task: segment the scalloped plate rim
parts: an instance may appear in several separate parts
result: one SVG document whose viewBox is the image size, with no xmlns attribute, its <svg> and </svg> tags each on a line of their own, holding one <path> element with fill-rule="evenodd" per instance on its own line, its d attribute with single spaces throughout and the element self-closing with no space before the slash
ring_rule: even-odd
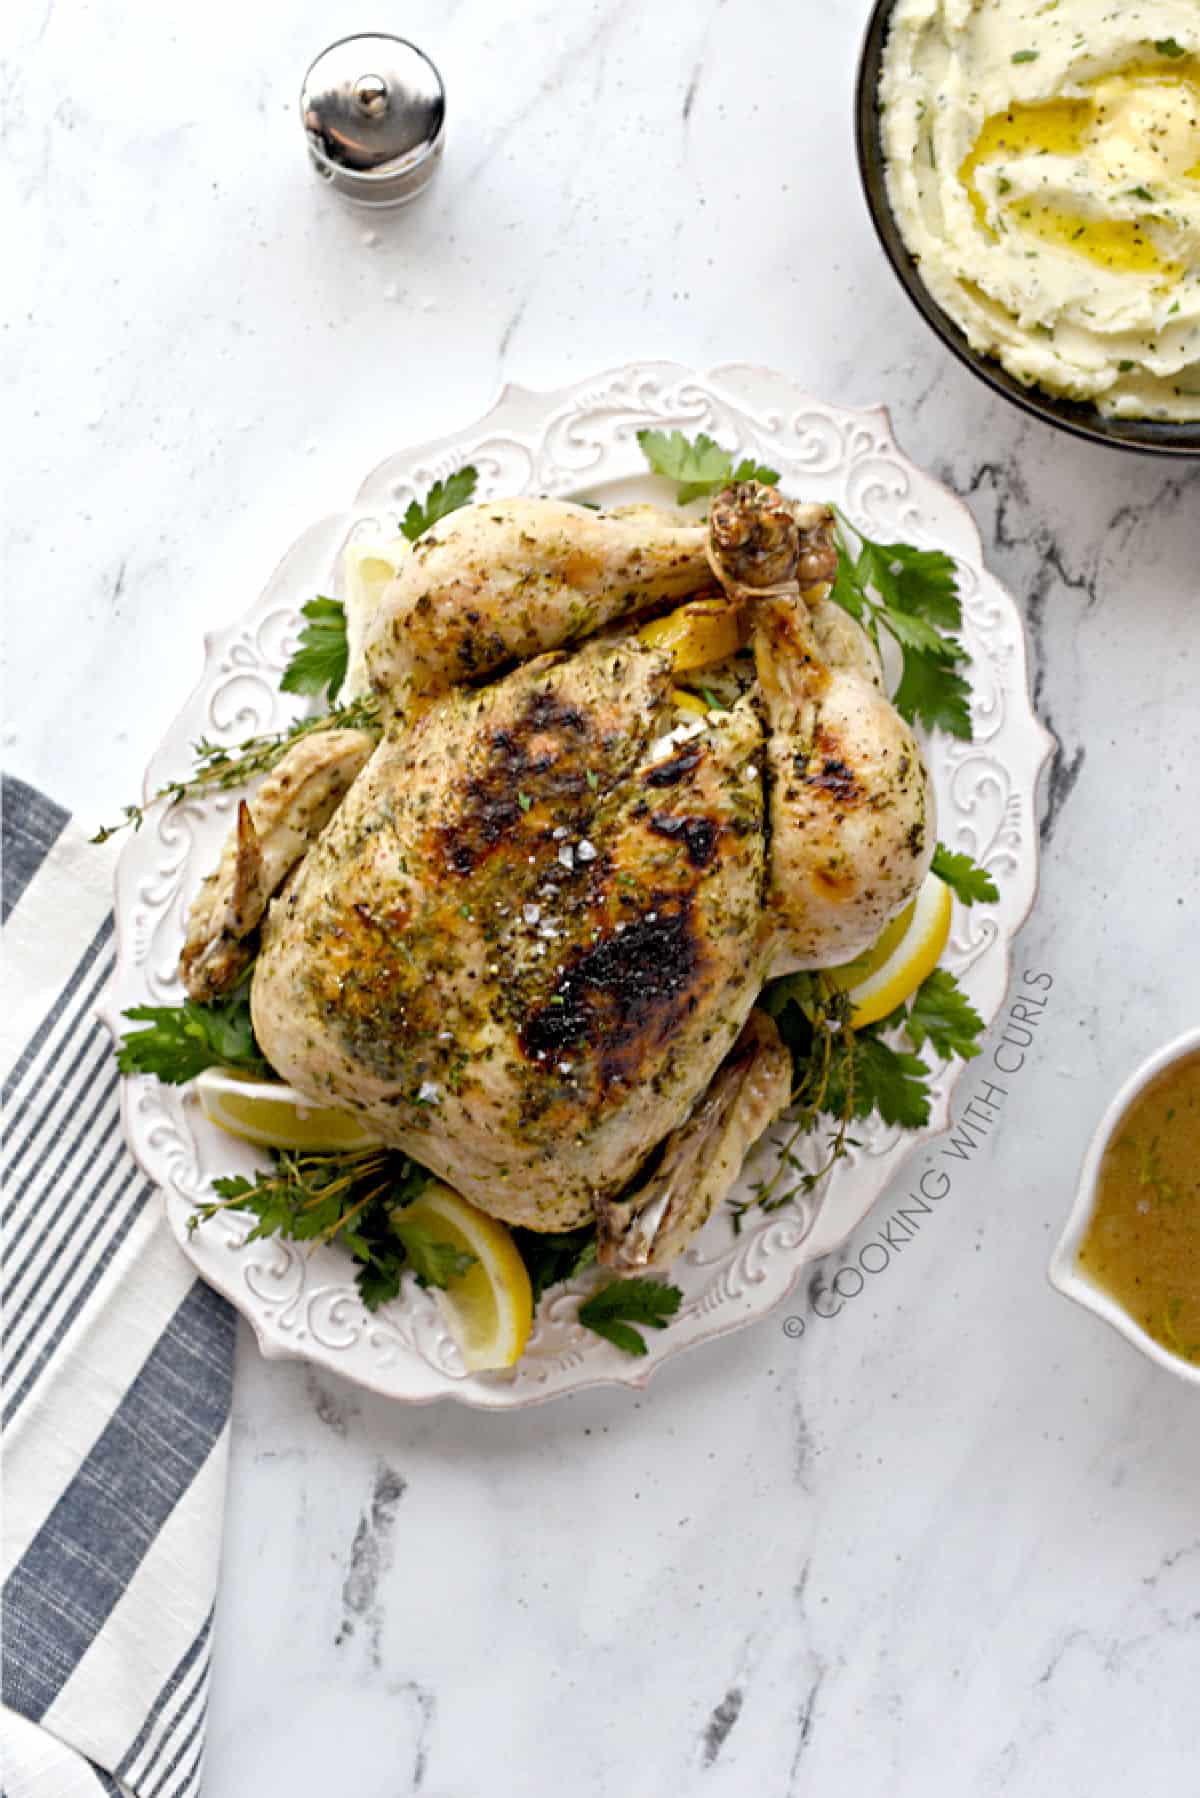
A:
<svg viewBox="0 0 1200 1798">
<path fill-rule="evenodd" d="M 885 1152 L 888 1173 L 868 1203 L 818 1258 L 806 1253 L 807 1236 L 799 1245 L 785 1286 L 762 1310 L 742 1302 L 729 1317 L 705 1319 L 703 1332 L 673 1341 L 668 1336 L 654 1340 L 657 1352 L 645 1361 L 596 1366 L 580 1378 L 570 1369 L 557 1385 L 515 1393 L 502 1378 L 480 1385 L 436 1371 L 450 1382 L 439 1390 L 403 1393 L 367 1369 L 337 1364 L 338 1349 L 310 1343 L 301 1349 L 268 1334 L 268 1321 L 256 1315 L 233 1270 L 227 1278 L 194 1256 L 174 1214 L 172 1199 L 190 1203 L 182 1193 L 173 1194 L 144 1154 L 130 1111 L 136 1089 L 132 1079 L 121 1080 L 120 1111 L 124 1137 L 138 1167 L 161 1192 L 175 1238 L 198 1272 L 230 1301 L 249 1324 L 264 1359 L 309 1361 L 387 1399 L 416 1406 L 449 1400 L 483 1412 L 524 1408 L 604 1386 L 644 1391 L 660 1367 L 680 1354 L 743 1328 L 780 1308 L 795 1290 L 804 1267 L 844 1245 L 913 1156 L 934 1144 L 950 1127 L 951 1101 L 968 1064 L 954 1064 L 924 1130 Z M 1019 628 L 1020 668 L 1011 688 L 1024 703 L 1023 723 L 1038 747 L 1033 760 L 1031 801 L 1057 741 L 1034 712 L 1029 684 L 1028 649 L 1023 620 L 1013 594 L 986 569 L 980 529 L 964 500 L 913 461 L 898 445 L 889 406 L 883 401 L 860 407 L 833 405 L 801 391 L 789 377 L 759 364 L 731 361 L 703 373 L 663 359 L 617 365 L 547 391 L 505 381 L 488 409 L 474 421 L 394 453 L 377 462 L 358 487 L 349 512 L 331 512 L 310 523 L 275 562 L 258 598 L 227 624 L 204 631 L 205 667 L 148 763 L 143 795 L 148 796 L 151 769 L 172 746 L 183 715 L 206 691 L 215 644 L 234 635 L 253 616 L 293 553 L 320 530 L 352 525 L 354 512 L 375 502 L 367 496 L 398 462 L 416 464 L 497 423 L 510 401 L 539 405 L 546 414 L 572 397 L 634 374 L 688 382 L 710 397 L 726 383 L 748 375 L 786 389 L 793 402 L 845 419 L 877 422 L 891 458 L 921 485 L 930 484 L 961 518 L 972 555 L 958 558 L 973 564 L 1008 605 Z M 118 989 L 128 960 L 128 932 L 119 901 L 122 875 L 136 845 L 133 837 L 125 845 L 114 871 L 116 969 L 95 1011 L 116 1041 L 119 1037 Z M 1011 984 L 1015 941 L 1037 902 L 1041 863 L 1034 830 L 1030 889 L 1023 909 L 1012 913 L 984 954 L 1003 957 L 1004 983 L 989 1026 L 1002 1009 Z M 735 394 L 723 396 L 736 410 L 745 411 L 749 402 Z"/>
</svg>

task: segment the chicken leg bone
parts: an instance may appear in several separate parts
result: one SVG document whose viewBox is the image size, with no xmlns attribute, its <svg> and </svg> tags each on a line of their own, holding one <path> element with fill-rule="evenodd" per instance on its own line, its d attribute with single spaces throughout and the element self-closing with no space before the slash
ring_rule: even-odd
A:
<svg viewBox="0 0 1200 1798">
<path fill-rule="evenodd" d="M 770 863 L 765 908 L 767 927 L 777 935 L 771 974 L 846 963 L 871 945 L 914 895 L 928 871 L 937 838 L 933 788 L 915 736 L 881 689 L 877 656 L 865 633 L 847 616 L 839 619 L 818 585 L 836 574 L 837 554 L 828 507 L 793 505 L 774 489 L 749 481 L 726 490 L 711 505 L 709 556 L 714 570 L 729 594 L 750 606 L 758 689 L 768 728 L 766 763 L 770 834 Z"/>
</svg>

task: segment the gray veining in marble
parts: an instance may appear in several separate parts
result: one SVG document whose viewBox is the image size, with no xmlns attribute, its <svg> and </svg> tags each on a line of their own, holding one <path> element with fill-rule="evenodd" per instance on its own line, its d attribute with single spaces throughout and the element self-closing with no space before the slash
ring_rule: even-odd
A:
<svg viewBox="0 0 1200 1798">
<path fill-rule="evenodd" d="M 346 502 L 363 474 L 392 449 L 478 415 L 505 378 L 545 387 L 638 356 L 760 361 L 843 403 L 888 402 L 904 447 L 964 497 L 1030 624 L 1039 708 L 1062 746 L 1043 793 L 1044 878 L 1015 969 L 1053 978 L 1026 1062 L 953 1169 L 952 1187 L 850 1297 L 858 1254 L 907 1198 L 889 1193 L 843 1254 L 813 1274 L 789 1338 L 782 1315 L 670 1364 L 644 1395 L 593 1393 L 513 1416 L 401 1409 L 241 1346 L 205 1798 L 515 1794 L 894 1795 L 899 1798 L 1200 1792 L 1200 1431 L 1195 1398 L 1046 1286 L 1044 1271 L 1094 1119 L 1120 1076 L 1200 1010 L 1196 945 L 1200 473 L 1061 439 L 982 389 L 930 339 L 879 256 L 856 189 L 848 106 L 864 0 L 411 2 L 401 24 L 443 68 L 449 95 L 446 165 L 421 201 L 390 217 L 348 211 L 310 177 L 293 99 L 307 60 L 340 31 L 380 23 L 306 0 L 194 8 L 34 4 L 7 17 L 5 146 L 14 192 L 5 284 L 10 609 L 4 764 L 97 821 L 137 790 L 143 764 L 198 669 L 200 633 L 244 608 L 299 527 Z M 237 548 L 244 577 L 218 582 Z"/>
</svg>

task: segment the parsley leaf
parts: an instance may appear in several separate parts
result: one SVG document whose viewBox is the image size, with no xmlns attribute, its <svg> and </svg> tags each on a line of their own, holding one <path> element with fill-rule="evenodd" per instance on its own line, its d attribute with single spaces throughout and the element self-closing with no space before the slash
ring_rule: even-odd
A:
<svg viewBox="0 0 1200 1798">
<path fill-rule="evenodd" d="M 732 455 L 703 432 L 691 441 L 677 428 L 669 433 L 645 428 L 637 432 L 637 440 L 652 470 L 678 483 L 677 503 L 682 504 L 717 492 L 735 481 L 758 480 L 771 485 L 779 480 L 778 472 L 745 457 L 734 468 Z"/>
<path fill-rule="evenodd" d="M 774 485 L 780 480 L 779 472 L 765 465 L 756 463 L 752 458 L 743 458 L 732 471 L 731 482 L 736 484 L 748 481 L 755 481 L 768 485 Z"/>
<path fill-rule="evenodd" d="M 1040 52 L 1032 49 L 1023 49 L 1012 54 L 1011 60 L 1013 64 L 1019 64 L 1028 63 L 1038 59 Z"/>
<path fill-rule="evenodd" d="M 942 664 L 950 664 L 961 656 L 960 646 L 952 639 L 944 637 L 933 624 L 923 618 L 890 608 L 887 614 L 887 627 L 905 650 L 915 651 L 926 661 Z"/>
<path fill-rule="evenodd" d="M 922 618 L 943 629 L 953 630 L 961 627 L 962 615 L 957 589 L 957 576 L 953 560 L 941 550 L 923 550 L 902 543 L 876 544 L 860 538 L 867 561 L 867 579 L 876 587 L 886 607 Z"/>
<path fill-rule="evenodd" d="M 402 1245 L 388 1243 L 386 1239 L 377 1240 L 344 1230 L 341 1237 L 362 1264 L 356 1271 L 355 1284 L 364 1305 L 370 1312 L 398 1297 L 402 1286 L 402 1277 L 409 1264 Z"/>
<path fill-rule="evenodd" d="M 1181 46 L 1174 37 L 1168 37 L 1162 40 L 1154 40 L 1154 47 L 1157 52 L 1170 58 L 1181 58 L 1187 54 L 1185 47 Z"/>
<path fill-rule="evenodd" d="M 579 1322 L 624 1352 L 636 1356 L 643 1356 L 648 1352 L 644 1338 L 633 1325 L 663 1329 L 678 1309 L 682 1299 L 681 1288 L 641 1276 L 616 1280 L 600 1288 L 578 1307 Z"/>
<path fill-rule="evenodd" d="M 934 661 L 919 652 L 908 650 L 904 655 L 902 678 L 892 699 L 897 709 L 910 722 L 921 721 L 930 729 L 940 728 L 959 739 L 970 740 L 973 734 L 969 707 L 970 689 L 966 681 L 943 663 Z"/>
<path fill-rule="evenodd" d="M 345 679 L 348 662 L 348 648 L 346 618 L 343 603 L 320 595 L 302 606 L 302 614 L 308 621 L 301 631 L 298 646 L 280 680 L 281 691 L 305 694 L 325 694 L 332 705 Z"/>
<path fill-rule="evenodd" d="M 414 1272 L 420 1285 L 445 1288 L 451 1280 L 462 1277 L 476 1262 L 476 1256 L 448 1242 L 435 1239 L 429 1226 L 417 1221 L 405 1221 L 402 1211 L 392 1216 L 392 1229 L 406 1251 L 408 1264 Z"/>
<path fill-rule="evenodd" d="M 956 1055 L 965 1060 L 977 1056 L 980 1052 L 978 1039 L 984 1029 L 983 1022 L 959 987 L 955 977 L 946 970 L 935 968 L 920 986 L 905 1021 L 906 1031 L 915 1048 L 920 1049 L 927 1040 L 937 1055 L 944 1059 Z"/>
<path fill-rule="evenodd" d="M 223 1065 L 270 1076 L 271 1071 L 254 1038 L 248 999 L 236 995 L 228 1000 L 204 1006 L 186 998 L 181 1004 L 164 1006 L 141 1005 L 129 1008 L 121 1015 L 146 1027 L 126 1032 L 116 1054 L 118 1069 L 122 1074 L 152 1074 L 165 1084 L 184 1084 L 209 1067 Z"/>
<path fill-rule="evenodd" d="M 411 502 L 401 523 L 401 531 L 408 540 L 413 541 L 439 520 L 468 504 L 474 496 L 478 478 L 476 468 L 468 465 L 443 480 L 436 481 L 422 503 L 415 499 Z"/>
<path fill-rule="evenodd" d="M 993 902 L 999 899 L 998 890 L 989 872 L 974 861 L 968 854 L 951 852 L 939 841 L 935 851 L 931 871 L 948 885 L 962 903 L 969 907 L 978 902 Z"/>
<path fill-rule="evenodd" d="M 951 632 L 961 627 L 962 615 L 954 563 L 946 553 L 899 543 L 877 543 L 861 535 L 839 512 L 837 528 L 839 559 L 831 597 L 869 630 L 878 645 L 881 627 L 900 645 L 903 672 L 893 702 L 905 718 L 968 740 L 972 736 L 968 682 L 955 670 L 970 657 Z"/>
<path fill-rule="evenodd" d="M 878 645 L 880 626 L 890 632 L 902 651 L 903 671 L 894 702 L 907 719 L 967 740 L 972 736 L 968 682 L 955 670 L 970 657 L 951 632 L 961 628 L 962 616 L 955 565 L 947 554 L 902 543 L 876 543 L 862 535 L 839 512 L 837 534 L 839 559 L 831 597 L 867 628 Z M 743 458 L 734 468 L 733 457 L 704 432 L 690 440 L 680 431 L 639 430 L 636 437 L 652 470 L 678 482 L 678 503 L 713 493 L 731 481 L 755 478 L 770 483 L 778 482 L 778 472 Z"/>
<path fill-rule="evenodd" d="M 588 1223 L 573 1230 L 558 1232 L 537 1232 L 518 1227 L 510 1229 L 514 1242 L 529 1274 L 535 1307 L 546 1289 L 572 1279 L 596 1260 L 596 1231 L 593 1223 Z"/>
<path fill-rule="evenodd" d="M 339 1239 L 359 1263 L 355 1278 L 362 1301 L 371 1311 L 399 1294 L 403 1272 L 412 1268 L 423 1283 L 442 1284 L 460 1270 L 457 1263 L 471 1260 L 449 1244 L 432 1241 L 420 1225 L 403 1223 L 403 1208 L 422 1192 L 432 1176 L 398 1151 L 378 1148 L 350 1152 L 308 1153 L 273 1151 L 273 1165 L 252 1177 L 230 1176 L 213 1180 L 215 1200 L 199 1205 L 188 1222 L 191 1231 L 224 1209 L 246 1213 L 255 1219 L 247 1241 L 273 1236 L 315 1244 Z"/>
<path fill-rule="evenodd" d="M 826 1096 L 826 1109 L 836 1115 L 864 1119 L 876 1111 L 885 1123 L 916 1130 L 928 1122 L 930 1108 L 928 1086 L 929 1069 L 920 1056 L 887 1044 L 872 1026 L 849 1034 L 849 1041 L 833 1064 Z"/>
<path fill-rule="evenodd" d="M 799 971 L 770 981 L 761 991 L 758 1003 L 777 1022 L 786 1015 L 787 1007 L 792 1006 L 811 1022 L 820 999 L 819 975 L 810 971 Z"/>
</svg>

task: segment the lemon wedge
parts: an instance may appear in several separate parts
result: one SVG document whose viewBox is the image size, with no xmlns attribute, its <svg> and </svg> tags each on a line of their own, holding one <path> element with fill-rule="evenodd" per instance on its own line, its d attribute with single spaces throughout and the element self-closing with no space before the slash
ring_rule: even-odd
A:
<svg viewBox="0 0 1200 1798">
<path fill-rule="evenodd" d="M 948 940 L 952 911 L 952 893 L 942 880 L 930 872 L 911 904 L 887 927 L 869 953 L 853 962 L 830 970 L 831 976 L 850 996 L 854 1006 L 850 1020 L 851 1027 L 856 1029 L 884 1018 L 915 991 L 936 966 Z"/>
<path fill-rule="evenodd" d="M 319 1152 L 365 1149 L 377 1145 L 380 1139 L 361 1120 L 348 1113 L 316 1105 L 288 1085 L 248 1079 L 226 1069 L 210 1068 L 201 1072 L 195 1083 L 201 1109 L 208 1120 L 231 1135 L 260 1146 Z"/>
<path fill-rule="evenodd" d="M 712 665 L 736 653 L 743 641 L 742 623 L 738 610 L 725 599 L 710 598 L 691 601 L 668 614 L 643 626 L 639 632 L 640 641 L 650 647 L 664 649 L 670 653 L 675 673 L 679 673 Z"/>
<path fill-rule="evenodd" d="M 708 719 L 710 708 L 702 699 L 682 688 L 672 688 L 671 698 L 674 709 L 685 717 L 704 721 Z"/>
<path fill-rule="evenodd" d="M 344 548 L 342 588 L 347 627 L 349 657 L 343 696 L 350 698 L 369 690 L 369 679 L 365 663 L 364 646 L 368 627 L 386 590 L 412 552 L 412 545 L 402 535 L 392 539 L 365 539 L 352 541 Z"/>
<path fill-rule="evenodd" d="M 403 536 L 395 538 L 353 541 L 346 546 L 343 558 L 345 597 L 348 607 L 361 605 L 374 606 L 412 551 L 412 545 Z"/>
<path fill-rule="evenodd" d="M 443 1182 L 433 1181 L 408 1205 L 395 1214 L 406 1223 L 422 1223 L 437 1241 L 447 1242 L 475 1257 L 474 1265 L 434 1295 L 470 1372 L 512 1367 L 523 1353 L 532 1326 L 533 1308 L 529 1275 L 506 1226 L 480 1211 Z"/>
</svg>

